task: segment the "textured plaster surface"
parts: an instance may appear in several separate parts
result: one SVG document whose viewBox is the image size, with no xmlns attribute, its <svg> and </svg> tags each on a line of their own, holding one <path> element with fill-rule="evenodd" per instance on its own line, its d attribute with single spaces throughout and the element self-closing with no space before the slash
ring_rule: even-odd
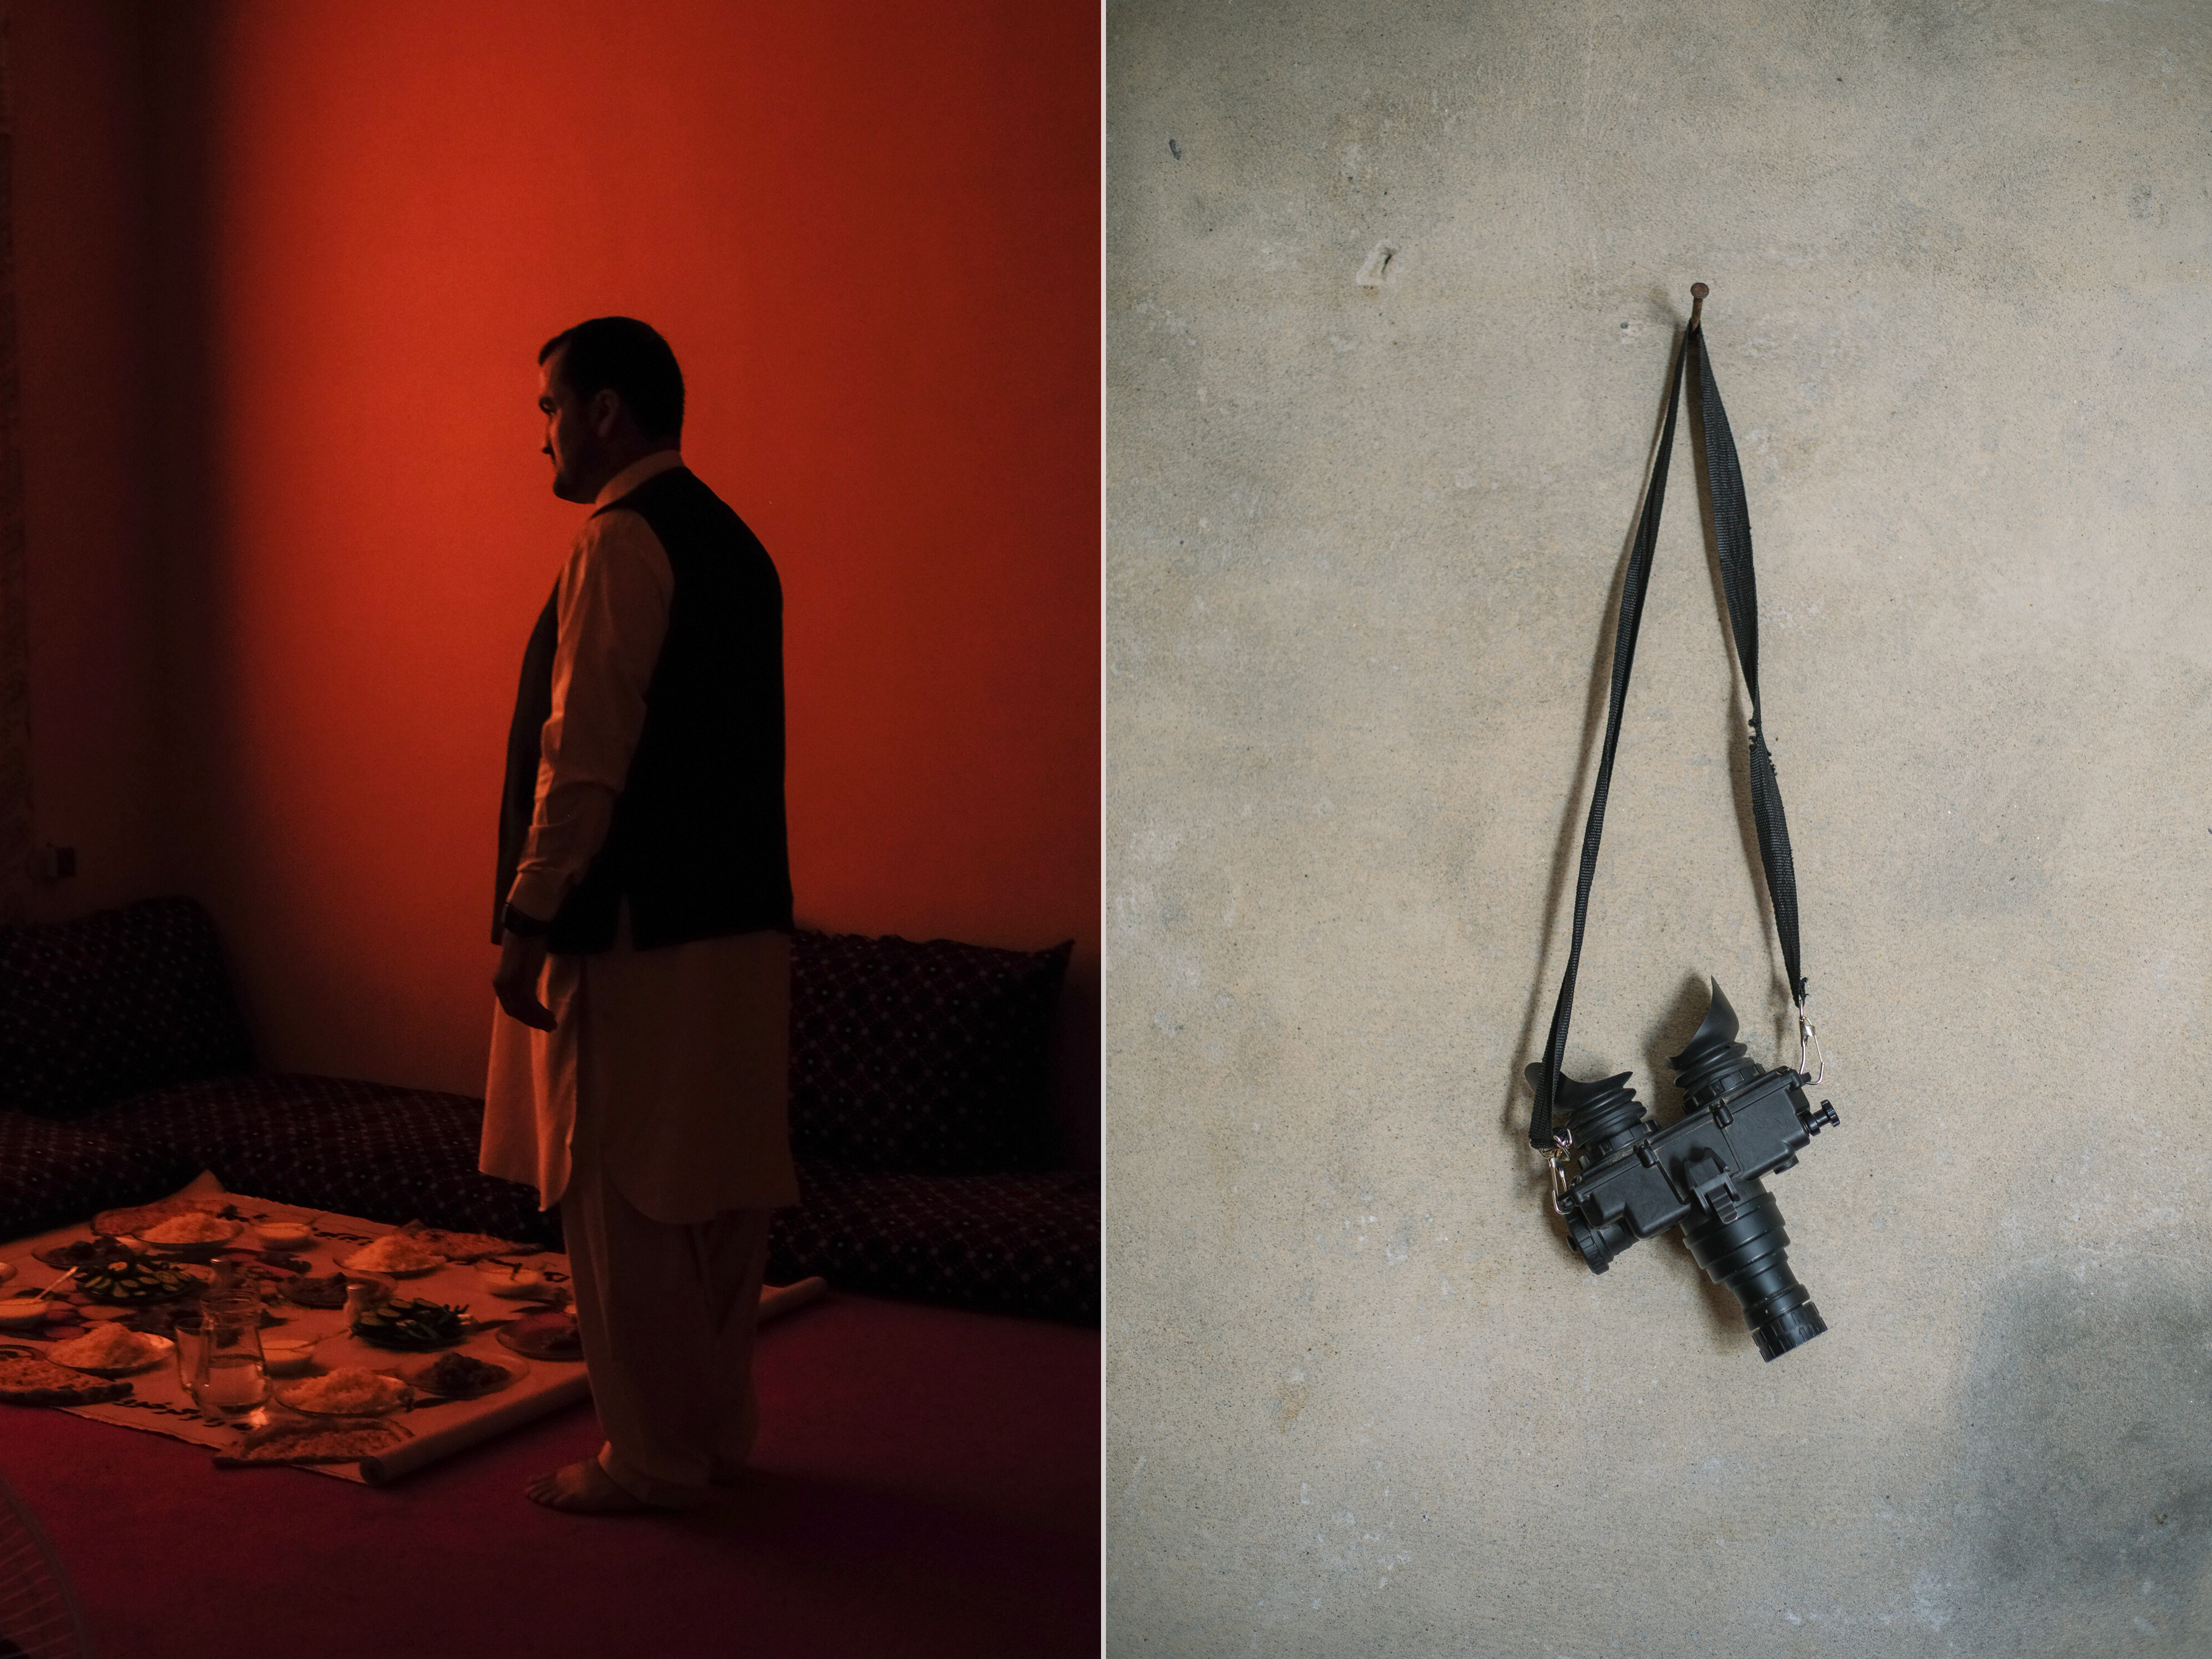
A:
<svg viewBox="0 0 2212 1659">
<path fill-rule="evenodd" d="M 1108 1621 L 1115 1654 L 1795 1656 L 2212 1653 L 2212 1161 L 2205 995 L 2212 870 L 2212 7 L 2198 3 L 1243 4 L 1223 0 L 1113 0 L 1108 8 Z M 1559 985 L 1613 596 L 1647 466 L 1668 356 L 1698 279 L 1757 537 L 1765 711 L 1801 870 L 1806 959 L 1842 1122 L 1771 1183 L 1828 1334 L 1770 1365 L 1674 1237 L 1643 1243 L 1594 1277 L 1545 1210 L 1521 1083 Z M 1568 1068 L 1584 1077 L 1632 1067 L 1649 1102 L 1717 975 L 1762 1062 L 1796 1059 L 1741 809 L 1743 717 L 1684 445 L 1679 447 L 1593 902 Z"/>
</svg>

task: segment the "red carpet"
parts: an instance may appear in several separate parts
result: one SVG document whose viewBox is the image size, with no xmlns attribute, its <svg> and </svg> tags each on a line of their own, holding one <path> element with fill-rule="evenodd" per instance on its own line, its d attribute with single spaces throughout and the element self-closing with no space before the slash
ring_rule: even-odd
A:
<svg viewBox="0 0 2212 1659">
<path fill-rule="evenodd" d="M 52 1412 L 0 1406 L 0 1469 L 51 1534 L 88 1616 L 99 1659 L 213 1659 L 281 1652 L 307 1659 L 683 1659 L 710 1655 L 1043 1659 L 1099 1650 L 1099 1341 L 1097 1331 L 835 1295 L 763 1328 L 757 1362 L 763 1422 L 752 1480 L 692 1516 L 585 1519 L 544 1510 L 520 1496 L 529 1478 L 595 1450 L 600 1439 L 588 1406 L 574 1407 L 385 1488 L 364 1487 L 293 1469 L 217 1471 L 197 1448 Z"/>
</svg>

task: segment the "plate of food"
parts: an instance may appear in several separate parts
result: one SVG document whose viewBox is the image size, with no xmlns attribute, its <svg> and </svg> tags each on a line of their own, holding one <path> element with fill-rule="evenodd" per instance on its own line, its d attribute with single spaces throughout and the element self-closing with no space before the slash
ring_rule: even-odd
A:
<svg viewBox="0 0 2212 1659">
<path fill-rule="evenodd" d="M 465 1309 L 415 1298 L 394 1298 L 366 1305 L 356 1315 L 351 1326 L 352 1335 L 370 1346 L 397 1350 L 428 1350 L 446 1346 L 463 1340 L 471 1325 Z"/>
<path fill-rule="evenodd" d="M 103 1377 L 118 1378 L 149 1370 L 161 1363 L 173 1350 L 173 1342 L 167 1337 L 134 1331 L 119 1323 L 107 1322 L 94 1326 L 82 1336 L 54 1343 L 46 1356 L 56 1364 Z"/>
<path fill-rule="evenodd" d="M 193 1211 L 159 1219 L 125 1241 L 161 1255 L 208 1259 L 228 1247 L 244 1231 L 241 1222 Z"/>
<path fill-rule="evenodd" d="M 251 1274 L 287 1278 L 308 1272 L 312 1264 L 307 1258 L 280 1250 L 258 1249 L 247 1243 L 225 1249 L 219 1255 L 218 1260 L 237 1264 Z"/>
<path fill-rule="evenodd" d="M 90 1303 L 105 1306 L 125 1307 L 170 1300 L 189 1294 L 205 1281 L 198 1274 L 174 1265 L 137 1256 L 88 1266 L 77 1269 L 76 1285 Z"/>
<path fill-rule="evenodd" d="M 448 1352 L 433 1358 L 404 1362 L 394 1368 L 400 1377 L 423 1395 L 449 1401 L 474 1399 L 503 1389 L 526 1373 L 524 1367 L 495 1360 L 483 1360 L 457 1352 Z"/>
<path fill-rule="evenodd" d="M 34 1259 L 58 1270 L 67 1270 L 93 1264 L 132 1258 L 140 1254 L 112 1235 L 101 1234 L 89 1239 L 76 1240 L 33 1251 Z"/>
<path fill-rule="evenodd" d="M 317 1309 L 338 1309 L 345 1304 L 348 1289 L 354 1281 L 343 1273 L 334 1273 L 327 1275 L 301 1275 L 290 1279 L 283 1286 L 283 1292 L 288 1300 L 299 1306 Z"/>
<path fill-rule="evenodd" d="M 565 1311 L 548 1311 L 523 1316 L 498 1329 L 497 1341 L 527 1358 L 579 1362 L 583 1357 L 580 1334 L 574 1314 Z"/>
<path fill-rule="evenodd" d="M 403 1233 L 391 1233 L 377 1238 L 338 1262 L 338 1266 L 349 1271 L 386 1274 L 396 1278 L 418 1277 L 445 1267 L 447 1259 Z"/>
<path fill-rule="evenodd" d="M 565 1303 L 568 1295 L 565 1288 L 549 1282 L 542 1272 L 517 1266 L 485 1261 L 477 1265 L 477 1273 L 485 1290 L 494 1296 L 510 1300 Z"/>
<path fill-rule="evenodd" d="M 284 1301 L 286 1288 L 309 1273 L 310 1264 L 304 1259 L 279 1252 L 231 1249 L 224 1252 L 217 1260 L 217 1267 L 228 1266 L 240 1287 L 258 1291 L 271 1301 Z"/>
<path fill-rule="evenodd" d="M 275 1398 L 288 1408 L 307 1415 L 323 1418 L 359 1418 L 384 1416 L 410 1405 L 415 1395 L 411 1386 L 394 1375 L 360 1367 L 333 1368 L 324 1375 L 275 1389 Z"/>
</svg>

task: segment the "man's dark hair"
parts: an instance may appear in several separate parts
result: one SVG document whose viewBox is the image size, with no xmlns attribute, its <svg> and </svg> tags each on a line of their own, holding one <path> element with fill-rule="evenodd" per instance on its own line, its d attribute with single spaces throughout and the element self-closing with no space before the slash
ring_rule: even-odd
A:
<svg viewBox="0 0 2212 1659">
<path fill-rule="evenodd" d="M 685 399 L 682 375 L 672 350 L 659 332 L 644 322 L 627 317 L 611 316 L 588 319 L 556 335 L 542 347 L 537 361 L 543 366 L 557 352 L 564 352 L 560 368 L 561 380 L 580 402 L 603 388 L 616 391 L 648 441 L 674 440 L 680 434 Z"/>
</svg>

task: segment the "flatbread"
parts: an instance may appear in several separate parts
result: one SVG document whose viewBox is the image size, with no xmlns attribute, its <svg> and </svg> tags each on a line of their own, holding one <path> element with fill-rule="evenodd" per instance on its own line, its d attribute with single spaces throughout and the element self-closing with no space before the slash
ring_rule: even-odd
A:
<svg viewBox="0 0 2212 1659">
<path fill-rule="evenodd" d="M 397 1231 L 423 1248 L 454 1262 L 468 1262 L 491 1256 L 535 1253 L 532 1249 L 483 1234 L 431 1228 L 413 1220 Z"/>
<path fill-rule="evenodd" d="M 0 1349 L 0 1401 L 23 1406 L 75 1406 L 103 1403 L 132 1396 L 133 1389 L 128 1381 L 102 1382 L 20 1348 Z"/>
<path fill-rule="evenodd" d="M 384 1453 L 412 1436 L 404 1426 L 382 1419 L 337 1426 L 311 1421 L 278 1421 L 249 1431 L 234 1451 L 216 1455 L 215 1464 L 228 1468 L 354 1462 Z"/>
<path fill-rule="evenodd" d="M 238 1212 L 229 1199 L 222 1197 L 172 1198 L 152 1204 L 105 1211 L 93 1218 L 92 1231 L 117 1237 L 137 1236 L 142 1228 L 191 1211 L 223 1218 L 237 1218 Z"/>
</svg>

